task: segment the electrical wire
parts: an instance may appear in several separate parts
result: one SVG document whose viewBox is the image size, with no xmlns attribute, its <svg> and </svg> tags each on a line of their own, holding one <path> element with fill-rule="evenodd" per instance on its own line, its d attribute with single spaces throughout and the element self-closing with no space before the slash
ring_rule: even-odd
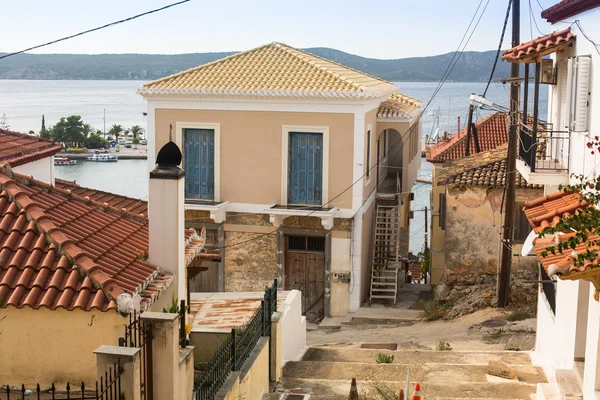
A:
<svg viewBox="0 0 600 400">
<path fill-rule="evenodd" d="M 531 22 L 532 20 L 535 25 L 537 30 L 542 36 L 547 35 L 541 31 L 539 27 L 535 18 L 531 4 L 531 0 L 527 0 L 529 1 L 529 5 L 530 23 L 530 30 L 532 30 Z M 533 32 L 532 35 L 532 41 L 533 39 Z"/>
<path fill-rule="evenodd" d="M 490 75 L 488 82 L 482 96 L 484 99 L 486 95 L 493 78 L 500 54 L 506 30 L 512 4 L 512 0 L 509 0 L 503 26 L 499 43 L 494 62 Z"/>
<path fill-rule="evenodd" d="M 133 16 L 128 18 L 117 21 L 94 28 L 71 35 L 58 39 L 42 44 L 34 46 L 15 52 L 7 54 L 0 56 L 0 60 L 9 57 L 30 51 L 36 49 L 54 44 L 63 41 L 87 34 L 96 31 L 101 30 L 105 28 L 113 26 L 136 19 L 140 17 L 168 9 L 175 6 L 191 1 L 192 0 L 183 0 L 168 5 L 139 14 Z"/>
</svg>

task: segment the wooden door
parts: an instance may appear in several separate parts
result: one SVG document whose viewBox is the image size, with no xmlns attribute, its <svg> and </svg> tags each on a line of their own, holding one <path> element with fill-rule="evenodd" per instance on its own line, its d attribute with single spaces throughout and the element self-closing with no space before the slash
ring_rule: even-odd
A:
<svg viewBox="0 0 600 400">
<path fill-rule="evenodd" d="M 302 314 L 306 316 L 307 321 L 311 322 L 315 322 L 323 319 L 324 315 L 325 275 L 325 237 L 286 236 L 286 243 L 285 269 L 284 280 L 284 286 L 285 290 L 289 290 L 296 289 L 302 291 Z"/>
</svg>

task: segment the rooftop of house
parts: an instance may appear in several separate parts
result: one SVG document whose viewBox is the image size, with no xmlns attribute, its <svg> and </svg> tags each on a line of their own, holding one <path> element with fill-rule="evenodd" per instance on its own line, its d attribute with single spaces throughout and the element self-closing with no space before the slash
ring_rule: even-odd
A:
<svg viewBox="0 0 600 400">
<path fill-rule="evenodd" d="M 387 119 L 405 119 L 414 117 L 421 109 L 423 102 L 419 100 L 395 91 L 386 101 L 384 101 L 380 106 L 377 115 L 378 118 Z"/>
<path fill-rule="evenodd" d="M 15 173 L 8 166 L 0 169 L 0 290 L 1 308 L 6 306 L 57 309 L 55 308 L 128 312 L 130 307 L 135 307 L 138 294 L 142 310 L 151 305 L 161 292 L 169 286 L 173 279 L 172 275 L 147 262 L 149 241 L 148 217 L 132 214 L 122 209 L 79 195 L 69 190 L 38 181 L 29 176 Z M 194 230 L 186 230 L 186 264 L 190 263 L 204 247 L 204 240 Z M 205 256 L 219 258 L 218 253 Z"/>
<path fill-rule="evenodd" d="M 486 151 L 494 149 L 508 142 L 508 134 L 507 129 L 508 117 L 507 113 L 497 112 L 483 118 L 475 123 L 476 127 L 481 151 Z M 436 144 L 426 147 L 426 161 L 434 163 L 442 163 L 448 160 L 464 158 L 466 153 L 467 130 L 466 127 L 455 134 L 448 139 L 441 140 Z M 471 134 L 470 149 L 470 154 L 475 154 L 475 145 L 474 136 Z"/>
<path fill-rule="evenodd" d="M 246 51 L 144 84 L 137 90 L 140 95 L 230 96 L 264 97 L 303 97 L 371 99 L 390 95 L 398 89 L 392 83 L 281 43 L 274 42 Z"/>
<path fill-rule="evenodd" d="M 567 191 L 562 191 L 550 194 L 525 203 L 523 210 L 533 229 L 538 234 L 542 234 L 545 229 L 556 226 L 562 219 L 581 211 L 590 206 L 578 193 Z M 535 238 L 533 242 L 535 252 L 545 270 L 551 275 L 558 274 L 564 277 L 574 273 L 584 272 L 592 267 L 593 263 L 589 262 L 582 266 L 575 266 L 574 261 L 574 253 L 582 253 L 587 249 L 589 244 L 600 239 L 597 235 L 590 235 L 587 241 L 579 244 L 574 249 L 570 248 L 553 254 L 549 251 L 545 258 L 542 253 L 549 247 L 557 245 L 559 242 L 563 242 L 576 235 L 576 232 L 569 231 Z"/>
<path fill-rule="evenodd" d="M 440 169 L 436 171 L 436 177 L 437 185 L 452 185 L 464 187 L 469 186 L 498 187 L 504 187 L 506 183 L 507 144 L 493 150 L 485 151 L 460 159 L 446 161 Z M 516 171 L 516 188 L 543 188 L 543 185 L 530 184 Z"/>
<path fill-rule="evenodd" d="M 222 292 L 218 293 L 191 293 L 190 298 L 190 313 L 193 317 L 192 331 L 201 332 L 224 332 L 229 333 L 233 329 L 247 324 L 255 313 L 261 307 L 261 302 L 264 298 L 264 292 Z M 289 291 L 279 291 L 277 295 L 277 309 L 280 310 L 285 302 Z"/>
<path fill-rule="evenodd" d="M 0 129 L 0 164 L 9 164 L 14 167 L 45 158 L 53 156 L 61 150 L 62 146 L 51 140 L 41 138 L 37 136 L 15 132 L 10 130 Z"/>
<path fill-rule="evenodd" d="M 55 178 L 55 186 L 61 189 L 68 190 L 72 193 L 83 198 L 89 198 L 99 203 L 105 203 L 116 209 L 123 210 L 131 214 L 147 217 L 148 213 L 148 205 L 147 201 L 128 197 L 112 193 L 90 188 L 80 186 L 76 181 L 71 181 Z"/>
<path fill-rule="evenodd" d="M 563 0 L 549 8 L 542 11 L 541 16 L 546 19 L 550 23 L 554 23 L 571 17 L 600 6 L 600 0 Z"/>
<path fill-rule="evenodd" d="M 502 56 L 502 60 L 510 62 L 537 62 L 546 55 L 553 53 L 563 48 L 575 40 L 576 36 L 571 31 L 570 27 L 567 29 L 542 36 L 509 49 L 505 50 Z"/>
</svg>

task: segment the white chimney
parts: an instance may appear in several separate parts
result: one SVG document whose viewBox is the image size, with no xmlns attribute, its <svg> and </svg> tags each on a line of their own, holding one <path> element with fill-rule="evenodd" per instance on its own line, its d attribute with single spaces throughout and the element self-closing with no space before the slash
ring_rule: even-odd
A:
<svg viewBox="0 0 600 400">
<path fill-rule="evenodd" d="M 173 284 L 177 285 L 175 293 L 179 301 L 186 300 L 187 291 L 186 287 L 185 254 L 184 221 L 185 172 L 179 167 L 182 159 L 181 151 L 175 143 L 171 140 L 161 148 L 156 157 L 156 168 L 150 172 L 148 206 L 149 230 L 149 262 L 167 272 L 174 274 L 175 278 Z"/>
</svg>

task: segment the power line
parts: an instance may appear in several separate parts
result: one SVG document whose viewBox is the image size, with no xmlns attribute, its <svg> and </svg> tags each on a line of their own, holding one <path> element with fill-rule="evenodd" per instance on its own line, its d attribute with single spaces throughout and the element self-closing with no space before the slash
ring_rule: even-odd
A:
<svg viewBox="0 0 600 400">
<path fill-rule="evenodd" d="M 547 35 L 541 31 L 539 27 L 535 18 L 531 4 L 531 0 L 527 0 L 529 1 L 529 5 L 530 23 L 530 30 L 532 30 L 531 21 L 532 20 L 535 25 L 537 30 L 542 36 Z M 532 35 L 532 41 L 533 39 L 533 33 Z"/>
<path fill-rule="evenodd" d="M 491 82 L 493 78 L 498 61 L 502 46 L 510 13 L 512 2 L 512 0 L 509 0 L 507 10 L 505 17 L 503 26 L 499 43 L 494 62 L 487 84 L 482 96 L 485 98 Z"/>
<path fill-rule="evenodd" d="M 160 8 L 155 9 L 124 19 L 91 29 L 58 39 L 42 44 L 31 47 L 26 49 L 11 53 L 0 56 L 0 60 L 1 59 L 27 52 L 32 50 L 47 46 L 63 41 L 77 37 L 89 33 L 103 29 L 108 27 L 113 26 L 136 19 L 140 17 L 161 11 L 190 1 L 192 0 L 183 0 L 178 2 L 170 4 Z"/>
</svg>

